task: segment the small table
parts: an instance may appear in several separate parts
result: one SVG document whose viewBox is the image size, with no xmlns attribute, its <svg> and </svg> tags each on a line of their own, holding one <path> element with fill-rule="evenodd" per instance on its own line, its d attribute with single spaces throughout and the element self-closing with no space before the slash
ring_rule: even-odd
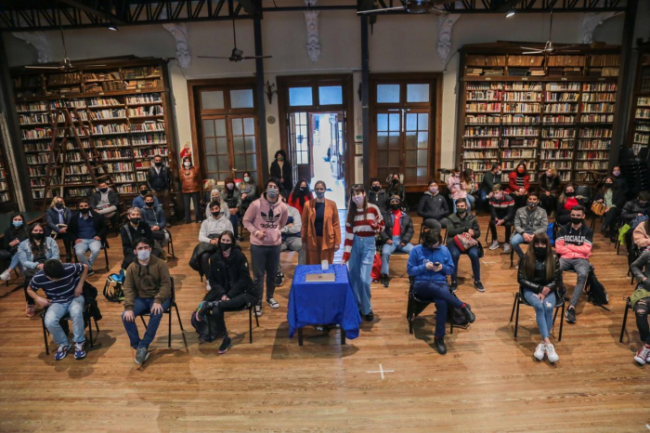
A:
<svg viewBox="0 0 650 433">
<path fill-rule="evenodd" d="M 302 328 L 306 326 L 337 324 L 341 325 L 341 343 L 345 345 L 345 338 L 354 339 L 358 337 L 361 320 L 354 295 L 350 284 L 347 266 L 343 265 L 331 265 L 327 271 L 322 271 L 321 265 L 300 265 L 296 267 L 289 298 L 287 318 L 289 325 L 289 338 L 293 337 L 297 329 L 299 338 L 299 345 L 302 346 Z M 306 275 L 311 274 L 321 274 L 324 273 L 335 273 L 335 282 L 306 282 Z"/>
</svg>

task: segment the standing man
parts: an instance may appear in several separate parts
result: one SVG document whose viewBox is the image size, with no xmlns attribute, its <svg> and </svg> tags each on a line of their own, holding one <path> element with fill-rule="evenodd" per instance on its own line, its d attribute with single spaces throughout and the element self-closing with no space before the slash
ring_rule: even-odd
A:
<svg viewBox="0 0 650 433">
<path fill-rule="evenodd" d="M 169 210 L 170 195 L 172 187 L 172 178 L 170 169 L 165 165 L 163 163 L 163 158 L 159 155 L 154 156 L 154 165 L 148 169 L 147 183 L 153 194 L 157 197 L 161 204 L 165 213 Z"/>
</svg>

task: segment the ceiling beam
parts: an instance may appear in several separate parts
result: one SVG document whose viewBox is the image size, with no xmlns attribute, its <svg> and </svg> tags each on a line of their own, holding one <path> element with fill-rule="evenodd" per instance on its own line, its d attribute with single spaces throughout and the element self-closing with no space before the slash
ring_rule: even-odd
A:
<svg viewBox="0 0 650 433">
<path fill-rule="evenodd" d="M 126 25 L 128 24 L 115 15 L 111 13 L 102 11 L 98 9 L 88 6 L 76 0 L 58 0 L 59 2 L 75 8 L 79 10 L 83 11 L 89 14 L 100 16 L 108 20 L 113 24 L 118 25 Z"/>
</svg>

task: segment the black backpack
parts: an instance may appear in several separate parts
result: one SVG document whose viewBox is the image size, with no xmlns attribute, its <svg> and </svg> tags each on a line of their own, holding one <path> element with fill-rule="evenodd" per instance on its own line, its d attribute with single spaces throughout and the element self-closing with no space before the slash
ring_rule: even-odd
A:
<svg viewBox="0 0 650 433">
<path fill-rule="evenodd" d="M 447 322 L 455 326 L 467 326 L 469 323 L 462 308 L 455 308 L 450 305 L 448 308 Z M 453 294 L 454 298 L 457 295 Z"/>
<path fill-rule="evenodd" d="M 588 277 L 587 282 L 587 293 L 588 301 L 597 306 L 600 306 L 607 309 L 603 306 L 609 303 L 608 295 L 603 285 L 596 279 L 595 273 L 592 269 Z"/>
</svg>

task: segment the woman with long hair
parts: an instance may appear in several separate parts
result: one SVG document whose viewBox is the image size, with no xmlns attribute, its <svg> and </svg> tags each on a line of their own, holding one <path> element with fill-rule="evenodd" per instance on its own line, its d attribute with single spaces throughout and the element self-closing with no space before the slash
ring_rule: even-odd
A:
<svg viewBox="0 0 650 433">
<path fill-rule="evenodd" d="M 583 196 L 576 196 L 575 191 L 575 186 L 572 184 L 567 184 L 564 189 L 558 200 L 556 215 L 556 221 L 561 225 L 568 224 L 571 220 L 571 210 L 577 205 L 585 206 L 587 201 Z"/>
<path fill-rule="evenodd" d="M 292 166 L 288 159 L 285 151 L 281 149 L 276 152 L 274 156 L 274 160 L 271 164 L 270 169 L 270 178 L 277 179 L 281 187 L 280 194 L 286 197 L 293 188 L 292 173 Z"/>
<path fill-rule="evenodd" d="M 191 220 L 190 202 L 193 202 L 195 218 L 195 223 L 199 223 L 201 220 L 201 213 L 199 204 L 201 187 L 201 176 L 199 170 L 193 165 L 191 157 L 187 156 L 183 158 L 183 165 L 180 170 L 181 183 L 184 209 L 185 223 L 189 224 Z"/>
<path fill-rule="evenodd" d="M 376 250 L 375 237 L 384 230 L 385 224 L 378 207 L 367 202 L 365 188 L 360 183 L 352 187 L 346 223 L 346 233 L 343 264 L 348 263 L 351 284 L 361 316 L 367 321 L 372 321 L 374 317 L 371 304 L 371 292 L 370 288 L 372 280 L 371 275 L 373 261 Z"/>
<path fill-rule="evenodd" d="M 465 186 L 465 190 L 467 191 L 466 201 L 468 202 L 468 211 L 471 211 L 473 203 L 475 202 L 475 197 L 473 194 L 478 191 L 478 186 L 475 180 L 475 176 L 473 170 L 468 168 L 462 172 L 461 179 Z"/>
<path fill-rule="evenodd" d="M 46 237 L 44 227 L 39 223 L 35 223 L 28 228 L 28 238 L 21 242 L 18 248 L 18 254 L 20 262 L 24 269 L 25 282 L 24 283 L 25 297 L 27 302 L 26 311 L 26 315 L 31 318 L 34 314 L 34 306 L 35 302 L 33 298 L 27 294 L 28 287 L 31 280 L 34 275 L 43 268 L 45 261 L 51 259 L 60 259 L 60 254 L 58 246 L 55 240 L 50 237 Z"/>
<path fill-rule="evenodd" d="M 28 233 L 24 216 L 20 213 L 14 213 L 11 218 L 11 224 L 4 232 L 3 243 L 3 247 L 0 251 L 0 259 L 1 265 L 4 270 L 0 275 L 0 279 L 7 282 L 11 277 L 11 273 L 17 266 L 21 271 L 23 270 L 19 260 L 18 252 L 19 244 L 28 237 Z"/>
<path fill-rule="evenodd" d="M 453 206 L 453 212 L 456 213 L 456 200 L 461 199 L 465 199 L 467 203 L 468 208 L 471 208 L 471 203 L 467 197 L 468 194 L 467 189 L 467 184 L 463 181 L 462 176 L 462 172 L 460 167 L 456 167 L 448 178 L 446 182 Z"/>
<path fill-rule="evenodd" d="M 238 183 L 238 188 L 240 191 L 242 204 L 241 215 L 245 214 L 245 213 L 249 206 L 257 197 L 257 185 L 254 178 L 252 177 L 250 172 L 247 171 L 243 173 L 243 177 L 242 182 Z"/>
<path fill-rule="evenodd" d="M 236 187 L 234 179 L 229 177 L 224 180 L 225 187 L 222 192 L 223 199 L 228 204 L 229 210 L 227 216 L 230 220 L 238 240 L 244 240 L 237 234 L 239 233 L 238 229 L 239 227 L 242 203 L 240 190 Z"/>
<path fill-rule="evenodd" d="M 508 175 L 509 184 L 505 192 L 514 196 L 517 208 L 525 206 L 530 187 L 530 176 L 527 171 L 527 165 L 522 160 L 517 166 L 517 168 Z"/>
<path fill-rule="evenodd" d="M 333 263 L 335 252 L 339 249 L 341 242 L 341 231 L 337 205 L 334 201 L 325 198 L 325 193 L 327 188 L 325 182 L 319 180 L 315 184 L 314 190 L 316 197 L 312 200 L 306 201 L 302 215 L 302 228 L 301 237 L 303 245 L 303 249 L 306 253 L 306 264 L 310 264 L 314 265 L 319 264 L 324 260 Z"/>
<path fill-rule="evenodd" d="M 389 198 L 396 195 L 399 196 L 402 204 L 406 205 L 406 192 L 405 187 L 401 181 L 402 175 L 399 173 L 392 173 L 387 190 L 387 195 Z"/>
<path fill-rule="evenodd" d="M 605 212 L 603 216 L 603 223 L 600 231 L 608 237 L 613 238 L 616 234 L 616 223 L 623 207 L 625 204 L 625 195 L 620 192 L 614 176 L 607 176 L 603 184 L 595 197 L 595 201 L 605 205 Z"/>
<path fill-rule="evenodd" d="M 314 199 L 310 191 L 306 179 L 300 179 L 296 184 L 293 190 L 290 194 L 287 201 L 289 205 L 295 208 L 299 211 L 300 215 L 302 215 L 305 204 L 309 201 Z"/>
<path fill-rule="evenodd" d="M 559 358 L 550 339 L 550 333 L 553 326 L 554 310 L 558 296 L 564 296 L 557 293 L 559 285 L 559 261 L 553 250 L 547 234 L 535 234 L 532 243 L 532 248 L 528 249 L 523 259 L 519 262 L 518 279 L 521 293 L 526 302 L 535 309 L 537 324 L 543 341 L 537 346 L 533 356 L 541 362 L 546 354 L 551 363 L 557 362 Z"/>
</svg>

